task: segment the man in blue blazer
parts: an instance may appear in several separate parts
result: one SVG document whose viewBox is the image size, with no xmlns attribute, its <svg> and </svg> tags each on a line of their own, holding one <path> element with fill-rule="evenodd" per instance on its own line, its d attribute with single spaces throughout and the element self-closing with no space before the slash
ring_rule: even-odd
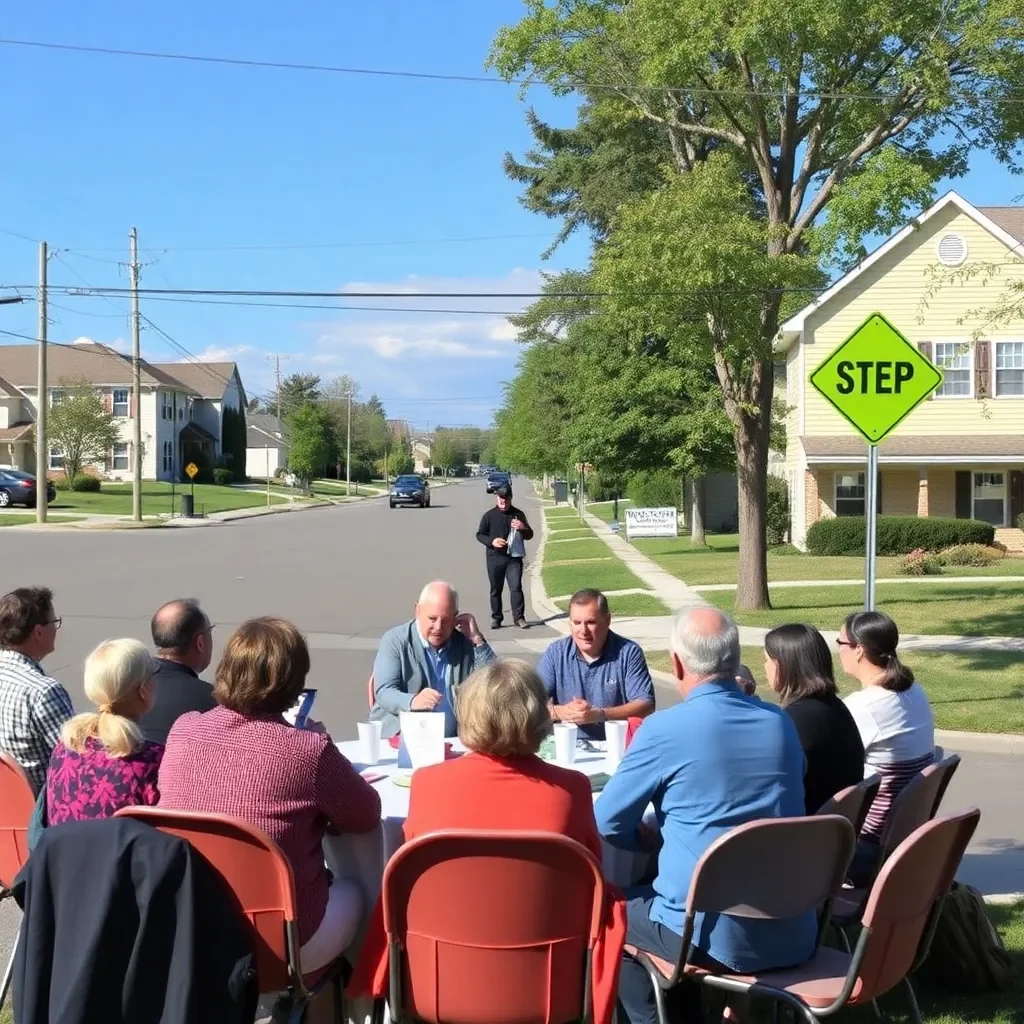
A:
<svg viewBox="0 0 1024 1024">
<path fill-rule="evenodd" d="M 445 736 L 457 736 L 456 704 L 458 687 L 475 669 L 496 659 L 496 655 L 483 636 L 473 614 L 459 613 L 457 592 L 444 581 L 434 581 L 424 588 L 416 605 L 414 619 L 391 629 L 382 637 L 373 668 L 374 701 L 369 719 L 382 722 L 382 736 L 388 738 L 400 732 L 400 711 L 432 711 L 446 714 Z"/>
</svg>

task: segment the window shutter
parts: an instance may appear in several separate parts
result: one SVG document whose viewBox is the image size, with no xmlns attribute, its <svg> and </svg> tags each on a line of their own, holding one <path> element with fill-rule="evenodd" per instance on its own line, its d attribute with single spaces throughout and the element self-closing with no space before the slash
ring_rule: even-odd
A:
<svg viewBox="0 0 1024 1024">
<path fill-rule="evenodd" d="M 957 471 L 955 475 L 955 517 L 959 519 L 971 519 L 972 475 L 970 471 Z"/>
<path fill-rule="evenodd" d="M 883 475 L 881 468 L 878 469 L 876 484 L 876 512 L 879 516 L 883 514 Z"/>
<path fill-rule="evenodd" d="M 128 396 L 128 414 L 129 418 L 134 418 L 135 414 L 135 400 L 134 389 L 129 389 Z"/>
<path fill-rule="evenodd" d="M 931 362 L 934 362 L 933 353 L 933 345 L 931 341 L 923 341 L 918 343 L 919 350 L 923 356 Z M 934 398 L 934 390 L 927 396 L 929 400 Z"/>
<path fill-rule="evenodd" d="M 113 403 L 113 399 L 112 392 L 108 391 L 104 393 L 104 403 L 105 411 L 108 415 L 112 415 Z"/>
<path fill-rule="evenodd" d="M 976 342 L 975 346 L 974 359 L 975 399 L 985 399 L 991 397 L 991 343 L 985 340 Z"/>
</svg>

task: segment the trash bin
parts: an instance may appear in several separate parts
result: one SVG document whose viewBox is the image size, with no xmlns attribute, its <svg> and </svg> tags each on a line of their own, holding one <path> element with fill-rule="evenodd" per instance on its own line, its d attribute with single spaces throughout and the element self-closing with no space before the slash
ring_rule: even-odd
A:
<svg viewBox="0 0 1024 1024">
<path fill-rule="evenodd" d="M 180 511 L 181 517 L 190 518 L 194 517 L 194 495 L 190 494 L 181 494 L 181 500 Z"/>
<path fill-rule="evenodd" d="M 553 497 L 556 504 L 568 501 L 568 485 L 566 480 L 555 480 L 553 483 Z"/>
</svg>

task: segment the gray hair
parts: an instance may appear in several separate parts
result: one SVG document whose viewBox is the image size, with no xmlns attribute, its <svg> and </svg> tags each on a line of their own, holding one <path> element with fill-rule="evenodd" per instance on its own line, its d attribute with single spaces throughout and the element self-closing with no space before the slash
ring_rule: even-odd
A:
<svg viewBox="0 0 1024 1024">
<path fill-rule="evenodd" d="M 719 675 L 735 679 L 740 669 L 740 648 L 738 628 L 731 618 L 722 611 L 705 606 L 681 609 L 675 616 L 670 638 L 670 648 L 692 675 L 707 677 Z"/>
<path fill-rule="evenodd" d="M 456 590 L 447 582 L 440 580 L 435 580 L 424 586 L 419 596 L 418 603 L 422 604 L 441 594 L 446 595 L 450 600 L 454 608 L 458 609 L 459 605 L 458 594 Z"/>
</svg>

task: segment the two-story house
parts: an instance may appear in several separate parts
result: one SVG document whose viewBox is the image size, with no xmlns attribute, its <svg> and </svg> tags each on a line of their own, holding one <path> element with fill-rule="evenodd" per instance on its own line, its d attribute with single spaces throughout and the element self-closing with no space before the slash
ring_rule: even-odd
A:
<svg viewBox="0 0 1024 1024">
<path fill-rule="evenodd" d="M 981 519 L 1000 528 L 997 537 L 1014 549 L 1024 545 L 1024 535 L 1014 527 L 1024 507 L 1024 320 L 987 325 L 985 314 L 1004 299 L 1008 284 L 1024 281 L 1024 207 L 977 208 L 952 191 L 929 208 L 783 325 L 776 348 L 786 359 L 787 437 L 785 473 L 790 485 L 792 541 L 802 548 L 809 527 L 823 517 L 865 514 L 866 443 L 811 385 L 808 377 L 871 313 L 881 312 L 901 333 L 944 370 L 944 382 L 931 398 L 919 405 L 879 447 L 879 512 L 886 515 L 934 516 Z M 987 276 L 983 268 L 998 268 L 998 275 L 986 285 Z"/>
<path fill-rule="evenodd" d="M 106 345 L 92 342 L 48 345 L 48 400 L 51 407 L 63 400 L 62 382 L 85 382 L 102 394 L 106 408 L 118 424 L 120 437 L 103 463 L 88 468 L 111 479 L 131 479 L 133 419 L 139 414 L 143 448 L 142 473 L 144 479 L 179 480 L 183 465 L 200 450 L 213 462 L 221 451 L 221 417 L 225 405 L 244 410 L 245 397 L 235 364 L 153 364 L 144 360 L 140 362 L 141 407 L 137 414 L 133 396 L 131 359 Z M 34 472 L 36 467 L 34 424 L 38 400 L 37 345 L 0 345 L 0 464 Z M 63 469 L 63 454 L 57 444 L 50 444 L 48 469 L 55 474 Z"/>
</svg>

